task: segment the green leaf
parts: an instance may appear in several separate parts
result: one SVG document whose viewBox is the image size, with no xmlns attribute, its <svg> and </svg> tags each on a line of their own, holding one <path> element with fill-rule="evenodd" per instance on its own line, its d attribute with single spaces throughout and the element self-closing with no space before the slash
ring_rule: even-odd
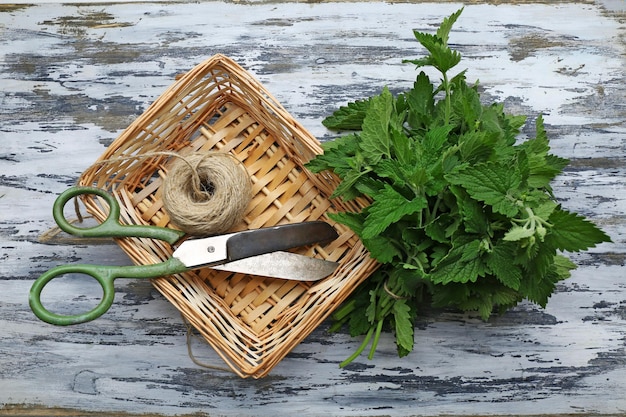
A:
<svg viewBox="0 0 626 417">
<path fill-rule="evenodd" d="M 434 106 L 435 102 L 434 99 L 433 86 L 428 76 L 422 71 L 417 77 L 412 89 L 404 95 L 407 101 L 409 109 L 408 118 L 408 122 L 412 129 L 424 129 L 432 123 Z"/>
<path fill-rule="evenodd" d="M 556 282 L 560 279 L 556 273 L 542 275 L 527 273 L 522 281 L 520 287 L 520 293 L 524 295 L 529 300 L 543 307 L 546 306 L 549 298 L 555 289 Z M 548 272 L 553 267 L 553 264 L 552 264 L 547 268 Z"/>
<path fill-rule="evenodd" d="M 443 20 L 436 33 L 438 38 L 443 42 L 443 44 L 447 45 L 449 37 L 449 34 L 454 24 L 457 20 L 465 8 L 462 8 Z"/>
<path fill-rule="evenodd" d="M 430 51 L 433 62 L 433 66 L 443 73 L 447 73 L 448 71 L 459 63 L 461 59 L 461 54 L 457 51 L 452 50 L 446 46 L 442 44 L 438 44 Z"/>
<path fill-rule="evenodd" d="M 489 162 L 471 166 L 467 166 L 454 173 L 448 174 L 444 177 L 453 184 L 461 185 L 470 196 L 477 200 L 482 201 L 491 206 L 494 211 L 509 217 L 513 217 L 519 212 L 519 208 L 515 202 L 514 193 L 519 189 L 523 182 L 522 176 L 518 169 L 511 165 L 500 162 Z"/>
<path fill-rule="evenodd" d="M 437 242 L 442 243 L 447 243 L 449 240 L 446 234 L 446 227 L 450 225 L 443 222 L 442 216 L 440 216 L 436 219 L 435 219 L 424 228 L 424 230 L 429 238 Z"/>
<path fill-rule="evenodd" d="M 555 271 L 559 278 L 559 280 L 563 280 L 569 278 L 571 274 L 570 271 L 576 269 L 577 265 L 568 258 L 564 256 L 560 255 L 556 255 L 554 258 L 554 263 Z"/>
<path fill-rule="evenodd" d="M 556 209 L 559 207 L 558 204 L 551 200 L 548 200 L 541 203 L 533 208 L 534 215 L 542 219 L 547 220 L 554 211 Z"/>
<path fill-rule="evenodd" d="M 469 233 L 473 233 L 481 235 L 486 235 L 489 230 L 489 219 L 483 204 L 471 198 L 463 188 L 453 186 L 449 188 L 456 198 L 456 202 L 459 208 L 460 215 L 462 216 L 463 224 L 465 232 Z"/>
<path fill-rule="evenodd" d="M 491 298 L 493 304 L 502 307 L 506 308 L 510 308 L 516 305 L 522 300 L 518 292 L 510 288 L 501 287 L 493 291 Z"/>
<path fill-rule="evenodd" d="M 444 74 L 450 69 L 460 62 L 461 56 L 458 52 L 450 49 L 447 45 L 447 41 L 450 29 L 460 14 L 461 10 L 444 20 L 443 25 L 435 35 L 416 31 L 414 31 L 414 35 L 420 44 L 429 51 L 430 55 L 426 58 L 410 61 L 419 67 L 420 66 L 432 65 Z"/>
<path fill-rule="evenodd" d="M 328 216 L 333 220 L 348 227 L 352 230 L 358 235 L 362 234 L 363 225 L 364 219 L 365 221 L 365 217 L 362 213 L 342 212 L 337 213 L 329 213 Z"/>
<path fill-rule="evenodd" d="M 393 156 L 397 159 L 400 164 L 405 165 L 410 165 L 414 163 L 414 156 L 413 152 L 411 148 L 411 142 L 409 138 L 401 131 L 397 129 L 392 128 L 390 132 L 390 136 L 393 152 Z"/>
<path fill-rule="evenodd" d="M 329 129 L 334 130 L 360 130 L 368 108 L 370 100 L 368 99 L 348 103 L 346 106 L 342 106 L 331 115 L 323 120 L 322 124 Z"/>
<path fill-rule="evenodd" d="M 360 179 L 366 176 L 372 170 L 366 169 L 362 170 L 352 170 L 347 173 L 342 179 L 341 183 L 339 183 L 330 198 L 343 197 L 344 200 L 349 201 L 360 196 L 361 193 L 358 188 L 357 183 Z"/>
<path fill-rule="evenodd" d="M 485 274 L 484 265 L 480 255 L 480 241 L 476 240 L 470 240 L 454 246 L 449 253 L 435 268 L 431 273 L 430 278 L 435 284 L 445 284 L 453 282 L 459 283 L 476 282 L 479 276 Z"/>
<path fill-rule="evenodd" d="M 373 177 L 372 175 L 368 175 L 360 178 L 358 182 L 354 185 L 354 189 L 359 193 L 366 196 L 371 197 L 375 195 L 384 187 L 384 183 L 381 179 Z"/>
<path fill-rule="evenodd" d="M 366 317 L 370 324 L 373 324 L 377 319 L 377 312 L 378 300 L 377 291 L 373 290 L 371 290 L 369 294 L 370 294 L 370 303 L 367 308 L 366 311 Z"/>
<path fill-rule="evenodd" d="M 393 261 L 402 259 L 402 253 L 394 243 L 389 238 L 381 236 L 376 236 L 374 237 L 361 239 L 364 245 L 370 253 L 371 257 L 375 259 L 382 264 L 392 263 Z"/>
<path fill-rule="evenodd" d="M 334 171 L 339 173 L 351 170 L 353 166 L 350 159 L 355 156 L 359 147 L 359 139 L 358 135 L 350 134 L 341 137 L 333 141 L 323 142 L 322 145 L 323 153 L 318 155 L 306 164 L 306 167 L 313 172 L 317 173 L 326 170 Z"/>
<path fill-rule="evenodd" d="M 355 337 L 367 333 L 371 325 L 364 313 L 370 302 L 368 287 L 367 285 L 362 285 L 354 292 L 350 302 L 354 304 L 354 310 L 350 313 L 348 321 L 348 329 L 350 336 Z M 334 316 L 333 318 L 337 320 Z"/>
<path fill-rule="evenodd" d="M 397 187 L 404 187 L 409 180 L 406 175 L 407 174 L 406 169 L 415 168 L 413 167 L 408 167 L 398 161 L 394 159 L 386 159 L 380 161 L 376 166 L 376 173 L 380 178 L 390 179 L 393 184 Z"/>
<path fill-rule="evenodd" d="M 364 159 L 373 164 L 377 163 L 383 156 L 391 157 L 391 141 L 389 131 L 389 126 L 393 109 L 393 98 L 389 89 L 385 87 L 380 95 L 372 98 L 362 125 L 361 141 L 360 146 L 363 151 Z"/>
<path fill-rule="evenodd" d="M 498 280 L 504 285 L 515 290 L 518 290 L 522 279 L 522 273 L 521 268 L 513 263 L 515 252 L 515 245 L 504 243 L 493 246 L 493 249 L 486 258 L 486 263 Z"/>
<path fill-rule="evenodd" d="M 446 125 L 443 126 L 439 126 L 433 127 L 426 132 L 421 142 L 425 158 L 422 162 L 430 165 L 441 158 L 441 150 L 448 141 L 450 133 L 454 126 Z"/>
<path fill-rule="evenodd" d="M 549 154 L 550 148 L 548 138 L 543 123 L 543 119 L 540 115 L 536 121 L 536 137 L 528 140 L 519 145 L 518 148 L 524 150 L 528 158 L 529 173 L 528 182 L 528 186 L 536 188 L 549 188 L 550 182 L 568 165 L 569 160 Z"/>
<path fill-rule="evenodd" d="M 364 223 L 364 227 L 362 237 L 366 239 L 378 235 L 386 229 L 390 225 L 401 220 L 404 216 L 418 212 L 427 207 L 427 202 L 425 198 L 421 197 L 417 197 L 412 200 L 409 200 L 399 193 L 390 185 L 385 185 L 385 188 L 379 194 L 375 196 L 374 201 L 367 209 L 368 216 Z"/>
<path fill-rule="evenodd" d="M 476 282 L 481 271 L 481 263 L 479 259 L 472 259 L 472 260 L 452 262 L 447 263 L 431 273 L 430 277 L 433 282 L 437 284 L 447 284 L 453 282 L 461 283 Z"/>
<path fill-rule="evenodd" d="M 470 131 L 459 137 L 459 148 L 463 161 L 475 164 L 488 161 L 493 156 L 499 137 L 492 133 L 481 131 Z"/>
<path fill-rule="evenodd" d="M 414 343 L 414 324 L 412 318 L 410 307 L 407 305 L 405 300 L 394 300 L 392 311 L 395 325 L 396 343 L 401 351 L 405 354 L 412 351 Z"/>
<path fill-rule="evenodd" d="M 547 221 L 553 226 L 549 229 L 549 235 L 551 243 L 559 250 L 575 252 L 584 250 L 594 247 L 598 244 L 604 242 L 611 242 L 610 237 L 592 223 L 576 213 L 571 213 L 560 208 L 555 210 Z"/>
<path fill-rule="evenodd" d="M 531 228 L 518 226 L 516 225 L 510 228 L 504 236 L 502 240 L 509 241 L 519 241 L 523 239 L 528 238 L 535 235 L 535 230 Z"/>
<path fill-rule="evenodd" d="M 480 101 L 480 97 L 478 91 L 474 88 L 469 87 L 464 82 L 454 89 L 450 98 L 453 113 L 452 115 L 457 124 L 461 127 L 461 131 L 465 133 L 474 132 L 479 132 L 475 129 L 479 127 L 478 123 L 483 112 L 483 107 Z M 484 134 L 488 132 L 480 132 Z"/>
</svg>

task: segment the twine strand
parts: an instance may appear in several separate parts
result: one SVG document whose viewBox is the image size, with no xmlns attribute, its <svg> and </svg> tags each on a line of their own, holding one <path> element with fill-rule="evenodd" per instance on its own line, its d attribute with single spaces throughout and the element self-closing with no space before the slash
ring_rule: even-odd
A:
<svg viewBox="0 0 626 417">
<path fill-rule="evenodd" d="M 194 338 L 198 338 L 198 335 L 194 332 L 194 328 L 191 324 L 181 313 L 181 317 L 184 325 L 186 329 L 186 338 L 187 352 L 190 359 L 193 363 L 200 367 L 213 370 L 232 373 L 233 371 L 230 369 L 222 366 L 211 364 L 201 361 L 197 358 L 193 352 L 192 342 Z"/>
</svg>

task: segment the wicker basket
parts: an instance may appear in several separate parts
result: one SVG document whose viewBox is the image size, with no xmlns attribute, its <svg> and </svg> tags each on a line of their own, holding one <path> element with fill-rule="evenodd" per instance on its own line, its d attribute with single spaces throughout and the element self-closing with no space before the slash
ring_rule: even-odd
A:
<svg viewBox="0 0 626 417">
<path fill-rule="evenodd" d="M 82 174 L 79 181 L 80 185 L 92 185 L 111 191 L 121 204 L 123 223 L 172 227 L 160 196 L 160 187 L 174 158 L 166 155 L 133 159 L 128 156 L 162 152 L 187 153 L 209 151 L 230 152 L 246 166 L 253 183 L 253 197 L 244 220 L 232 230 L 252 229 L 279 224 L 318 220 L 334 223 L 326 216 L 330 212 L 358 210 L 368 202 L 357 200 L 349 203 L 327 199 L 339 182 L 332 174 L 314 175 L 302 166 L 321 151 L 318 141 L 290 116 L 262 85 L 232 60 L 222 55 L 216 55 L 182 76 L 114 141 L 96 163 Z M 263 377 L 330 314 L 377 266 L 359 240 L 350 230 L 338 224 L 333 224 L 341 236 L 329 245 L 303 248 L 299 253 L 341 263 L 333 275 L 318 282 L 310 283 L 231 273 L 204 268 L 182 274 L 154 279 L 154 285 L 206 339 L 234 372 L 243 377 Z M 163 242 L 144 238 L 127 238 L 117 240 L 120 246 L 136 264 L 154 264 L 169 258 L 173 249 Z M 88 211 L 100 222 L 106 218 L 107 209 L 96 199 L 87 198 L 85 202 Z"/>
</svg>

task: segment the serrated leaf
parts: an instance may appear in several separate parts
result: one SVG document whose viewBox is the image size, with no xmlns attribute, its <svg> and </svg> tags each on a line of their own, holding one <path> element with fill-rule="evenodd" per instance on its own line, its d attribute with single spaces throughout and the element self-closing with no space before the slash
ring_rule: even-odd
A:
<svg viewBox="0 0 626 417">
<path fill-rule="evenodd" d="M 316 156 L 307 163 L 306 168 L 316 173 L 326 170 L 336 171 L 346 170 L 350 170 L 352 167 L 350 163 L 350 157 L 355 155 L 358 149 L 358 137 L 355 135 L 346 135 L 333 141 L 325 142 L 322 143 L 323 153 Z"/>
<path fill-rule="evenodd" d="M 473 132 L 474 133 L 488 133 L 486 132 L 476 130 L 483 111 L 483 107 L 480 101 L 479 93 L 473 88 L 462 82 L 458 87 L 454 89 L 450 99 L 453 113 L 452 115 L 457 122 L 462 128 L 465 133 Z"/>
<path fill-rule="evenodd" d="M 504 236 L 503 240 L 512 242 L 521 240 L 535 235 L 535 230 L 530 228 L 523 227 L 515 225 L 508 230 Z"/>
<path fill-rule="evenodd" d="M 430 279 L 437 284 L 445 284 L 453 282 L 460 283 L 476 282 L 479 276 L 485 273 L 484 265 L 480 255 L 480 241 L 476 240 L 470 240 L 456 245 L 451 249 L 449 254 L 434 268 L 430 275 Z"/>
<path fill-rule="evenodd" d="M 430 52 L 434 48 L 442 43 L 441 39 L 437 35 L 421 32 L 414 30 L 413 33 L 418 42 L 426 49 Z M 433 65 L 429 63 L 428 65 Z"/>
<path fill-rule="evenodd" d="M 376 236 L 371 238 L 361 239 L 364 245 L 370 253 L 371 257 L 375 259 L 382 264 L 391 263 L 396 259 L 402 259 L 402 252 L 393 243 L 389 238 L 381 236 Z"/>
<path fill-rule="evenodd" d="M 553 260 L 546 269 L 547 273 L 542 275 L 540 274 L 530 273 L 526 274 L 520 285 L 520 293 L 529 300 L 543 307 L 546 306 L 549 298 L 554 291 L 556 282 L 559 280 L 555 270 L 553 274 L 548 273 L 553 267 Z"/>
<path fill-rule="evenodd" d="M 471 259 L 473 260 L 463 261 L 451 262 L 439 267 L 433 272 L 430 275 L 430 279 L 437 284 L 447 284 L 452 282 L 461 283 L 476 282 L 481 271 L 481 263 L 479 259 Z"/>
<path fill-rule="evenodd" d="M 559 280 L 563 280 L 569 278 L 571 275 L 570 271 L 576 269 L 577 265 L 568 258 L 564 256 L 560 255 L 556 255 L 554 258 L 554 265 L 556 274 L 559 276 Z"/>
<path fill-rule="evenodd" d="M 433 65 L 433 61 L 431 57 L 427 55 L 427 57 L 411 60 L 407 59 L 402 61 L 404 62 L 402 63 L 410 63 L 414 64 L 417 68 L 426 66 L 430 66 Z"/>
<path fill-rule="evenodd" d="M 420 66 L 432 65 L 440 71 L 444 73 L 459 63 L 461 58 L 460 53 L 449 48 L 438 35 L 429 34 L 421 32 L 414 31 L 414 36 L 423 47 L 427 49 L 430 54 L 428 57 L 416 60 L 410 61 L 419 67 Z"/>
<path fill-rule="evenodd" d="M 441 44 L 437 44 L 431 52 L 431 56 L 433 61 L 433 66 L 443 73 L 447 72 L 454 67 L 459 63 L 461 59 L 461 55 L 458 51 L 452 50 L 445 45 Z"/>
<path fill-rule="evenodd" d="M 361 100 L 349 103 L 345 106 L 342 106 L 331 115 L 326 118 L 322 121 L 322 124 L 329 129 L 334 130 L 361 130 L 362 123 L 369 106 L 369 99 Z"/>
<path fill-rule="evenodd" d="M 412 129 L 424 129 L 431 124 L 433 117 L 434 103 L 433 86 L 429 78 L 424 72 L 420 72 L 416 79 L 412 89 L 408 91 L 405 95 L 409 109 L 408 118 L 408 122 Z"/>
<path fill-rule="evenodd" d="M 549 218 L 548 222 L 554 226 L 549 229 L 550 240 L 557 250 L 576 252 L 584 250 L 594 247 L 598 244 L 604 242 L 611 242 L 610 237 L 592 223 L 584 218 L 583 216 L 560 209 L 556 209 Z"/>
<path fill-rule="evenodd" d="M 522 279 L 522 272 L 519 266 L 515 265 L 513 261 L 515 253 L 514 245 L 505 243 L 501 244 L 495 245 L 492 250 L 486 258 L 486 263 L 496 278 L 504 285 L 515 290 L 518 290 Z"/>
<path fill-rule="evenodd" d="M 487 235 L 489 228 L 489 220 L 483 204 L 469 197 L 465 190 L 459 187 L 454 187 L 454 186 L 449 189 L 456 197 L 458 207 L 463 221 L 463 226 L 466 233 L 475 233 L 481 235 Z"/>
<path fill-rule="evenodd" d="M 534 215 L 543 219 L 546 221 L 558 206 L 558 204 L 551 200 L 549 200 L 539 204 L 538 206 L 533 208 Z"/>
<path fill-rule="evenodd" d="M 459 148 L 463 161 L 475 164 L 488 161 L 492 157 L 498 141 L 498 136 L 492 133 L 481 131 L 471 131 L 459 137 Z"/>
<path fill-rule="evenodd" d="M 496 305 L 509 308 L 512 307 L 521 301 L 519 293 L 513 289 L 500 287 L 498 290 L 493 292 L 491 299 L 494 305 Z"/>
<path fill-rule="evenodd" d="M 461 185 L 470 196 L 477 200 L 482 201 L 491 206 L 494 211 L 509 217 L 514 217 L 519 212 L 519 208 L 516 203 L 512 195 L 522 184 L 523 180 L 521 173 L 509 164 L 505 164 L 500 162 L 489 162 L 471 166 L 467 166 L 454 173 L 448 174 L 444 177 L 453 184 Z"/>
<path fill-rule="evenodd" d="M 449 135 L 453 128 L 451 125 L 445 125 L 443 126 L 439 126 L 433 127 L 426 132 L 421 142 L 425 158 L 424 162 L 430 165 L 434 162 L 439 160 L 441 156 L 441 151 L 446 143 L 448 142 Z"/>
<path fill-rule="evenodd" d="M 449 34 L 454 24 L 457 20 L 465 8 L 462 8 L 443 20 L 436 33 L 443 43 L 447 45 L 449 37 Z"/>
<path fill-rule="evenodd" d="M 397 161 L 393 159 L 386 159 L 380 161 L 376 166 L 376 173 L 379 177 L 391 180 L 392 183 L 399 187 L 404 187 L 408 180 L 406 174 L 405 167 Z"/>
<path fill-rule="evenodd" d="M 359 178 L 361 179 L 354 185 L 354 189 L 359 193 L 366 196 L 371 197 L 377 194 L 384 186 L 384 182 L 377 178 L 375 178 L 370 175 Z"/>
<path fill-rule="evenodd" d="M 360 235 L 362 231 L 363 227 L 363 223 L 366 217 L 361 213 L 343 212 L 338 213 L 328 213 L 328 216 L 333 220 L 348 227 L 352 230 L 358 235 Z"/>
<path fill-rule="evenodd" d="M 380 95 L 372 98 L 368 107 L 365 119 L 363 121 L 360 146 L 362 150 L 365 160 L 372 164 L 376 164 L 383 156 L 391 157 L 391 141 L 389 132 L 389 128 L 393 107 L 393 98 L 389 89 L 384 88 Z"/>
<path fill-rule="evenodd" d="M 355 337 L 367 333 L 371 325 L 366 316 L 361 314 L 352 314 L 349 319 L 348 325 L 348 331 L 351 337 Z"/>
<path fill-rule="evenodd" d="M 543 125 L 543 119 L 540 115 L 536 121 L 536 137 L 528 140 L 519 145 L 519 149 L 525 150 L 528 160 L 529 173 L 528 180 L 529 187 L 540 188 L 544 188 L 549 187 L 550 182 L 568 165 L 569 160 L 549 154 L 550 148 L 547 135 Z"/>
<path fill-rule="evenodd" d="M 414 326 L 411 314 L 411 308 L 407 305 L 405 300 L 394 300 L 392 311 L 395 325 L 396 343 L 403 352 L 409 352 L 413 349 L 414 341 Z"/>
<path fill-rule="evenodd" d="M 449 225 L 444 225 L 440 223 L 441 216 L 432 222 L 427 225 L 424 229 L 425 232 L 428 237 L 433 240 L 440 243 L 447 243 L 449 240 L 446 235 L 446 227 Z"/>
<path fill-rule="evenodd" d="M 401 194 L 396 191 L 392 186 L 386 184 L 384 189 L 375 197 L 373 202 L 367 209 L 368 216 L 365 222 L 362 237 L 366 239 L 378 235 L 393 223 L 397 222 L 405 216 L 418 212 L 427 207 L 427 202 L 425 198 L 421 197 L 417 197 L 412 200 L 409 200 Z"/>
<path fill-rule="evenodd" d="M 346 175 L 342 177 L 342 181 L 338 185 L 334 191 L 330 198 L 342 197 L 344 200 L 349 201 L 360 196 L 361 193 L 357 187 L 357 183 L 361 178 L 366 177 L 370 170 L 366 169 L 361 170 L 352 170 L 348 171 Z"/>
</svg>

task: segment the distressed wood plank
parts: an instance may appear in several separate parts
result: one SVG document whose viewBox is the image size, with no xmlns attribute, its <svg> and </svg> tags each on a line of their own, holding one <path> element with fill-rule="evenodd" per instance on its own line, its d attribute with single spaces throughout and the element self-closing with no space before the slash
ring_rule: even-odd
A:
<svg viewBox="0 0 626 417">
<path fill-rule="evenodd" d="M 186 330 L 176 310 L 145 281 L 119 282 L 114 308 L 104 317 L 87 325 L 59 329 L 39 322 L 28 309 L 27 294 L 33 279 L 52 266 L 69 262 L 125 264 L 129 261 L 117 246 L 100 242 L 77 242 L 63 235 L 43 244 L 38 237 L 54 225 L 50 213 L 53 199 L 104 151 L 105 147 L 171 83 L 175 77 L 216 52 L 227 54 L 255 73 L 284 106 L 316 135 L 326 141 L 334 138 L 319 122 L 340 104 L 377 93 L 385 84 L 397 89 L 409 87 L 416 74 L 400 60 L 420 55 L 410 29 L 430 30 L 459 6 L 455 3 L 232 3 L 57 4 L 0 6 L 0 310 L 0 415 L 71 415 L 71 411 L 174 415 L 338 415 L 621 414 L 626 412 L 626 284 L 624 280 L 626 196 L 624 185 L 626 151 L 624 44 L 624 15 L 616 1 L 547 3 L 522 1 L 507 5 L 469 2 L 450 39 L 464 55 L 469 79 L 480 79 L 484 98 L 504 101 L 511 112 L 530 115 L 526 133 L 532 132 L 534 117 L 543 113 L 555 153 L 573 161 L 555 184 L 555 193 L 566 207 L 586 215 L 602 226 L 615 241 L 573 258 L 581 267 L 561 285 L 545 310 L 528 303 L 486 323 L 473 316 L 449 311 L 427 311 L 416 329 L 416 351 L 399 360 L 390 334 L 384 336 L 374 360 L 360 358 L 344 370 L 337 367 L 360 343 L 344 333 L 328 334 L 326 323 L 316 330 L 263 380 L 248 380 L 194 365 L 187 354 Z M 196 338 L 191 344 L 199 360 L 222 366 L 217 354 Z M 94 288 L 80 280 L 72 290 L 89 292 L 85 302 L 94 302 Z"/>
</svg>

